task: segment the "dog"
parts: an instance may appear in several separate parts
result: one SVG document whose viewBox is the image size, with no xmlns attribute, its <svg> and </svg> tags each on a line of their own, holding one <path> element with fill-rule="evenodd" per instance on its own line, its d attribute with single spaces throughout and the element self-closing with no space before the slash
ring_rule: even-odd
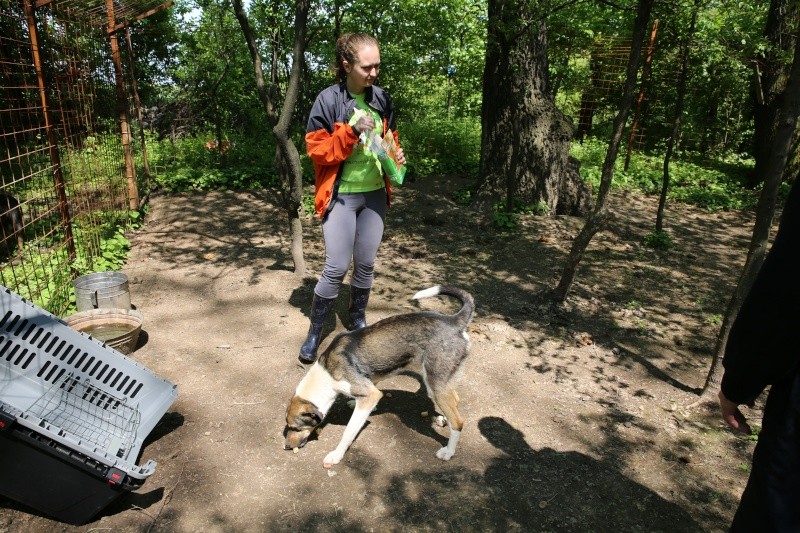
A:
<svg viewBox="0 0 800 533">
<path fill-rule="evenodd" d="M 457 408 L 459 399 L 454 386 L 461 373 L 470 348 L 470 340 L 466 330 L 474 312 L 474 298 L 467 292 L 456 287 L 436 286 L 416 293 L 412 299 L 419 299 L 440 295 L 447 295 L 460 299 L 462 308 L 452 316 L 430 311 L 397 315 L 379 321 L 362 329 L 338 334 L 310 368 L 298 385 L 286 411 L 285 450 L 295 450 L 304 446 L 314 429 L 321 424 L 337 397 L 341 394 L 355 399 L 355 407 L 336 449 L 327 454 L 323 461 L 324 469 L 339 463 L 383 395 L 374 383 L 402 371 L 415 371 L 419 373 L 436 410 L 444 415 L 451 430 L 447 444 L 436 452 L 436 457 L 446 461 L 451 459 L 455 453 L 463 426 L 463 420 Z"/>
<path fill-rule="evenodd" d="M 10 254 L 12 249 L 11 236 L 16 237 L 17 247 L 18 253 L 22 253 L 24 229 L 22 213 L 19 201 L 14 197 L 0 190 L 0 235 L 8 253 Z"/>
</svg>

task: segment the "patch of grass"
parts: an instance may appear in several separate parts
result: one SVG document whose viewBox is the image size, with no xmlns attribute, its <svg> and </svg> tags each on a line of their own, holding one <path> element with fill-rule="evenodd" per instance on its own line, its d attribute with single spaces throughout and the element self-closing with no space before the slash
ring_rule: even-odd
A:
<svg viewBox="0 0 800 533">
<path fill-rule="evenodd" d="M 468 206 L 471 202 L 478 187 L 473 185 L 462 188 L 452 192 L 451 196 L 455 202 L 459 205 L 464 206 Z"/>
<path fill-rule="evenodd" d="M 743 186 L 748 173 L 752 170 L 754 163 L 752 159 L 736 155 L 714 158 L 697 154 L 681 154 L 681 158 L 676 158 L 670 162 L 670 183 L 668 191 L 668 199 L 694 204 L 712 211 L 755 207 L 758 199 L 758 193 Z M 637 191 L 652 195 L 660 194 L 663 178 L 663 152 L 650 153 L 633 152 L 628 169 L 624 170 L 624 157 L 619 157 L 614 172 L 612 187 Z M 581 162 L 581 176 L 595 188 L 599 186 L 603 162 L 607 148 L 607 141 L 599 139 L 588 139 L 580 143 L 571 143 L 571 154 Z"/>
<path fill-rule="evenodd" d="M 428 117 L 404 123 L 400 132 L 402 145 L 410 166 L 418 176 L 445 175 L 477 175 L 480 155 L 481 130 L 479 117 L 453 118 Z"/>
<path fill-rule="evenodd" d="M 312 194 L 304 194 L 302 202 L 303 209 L 303 213 L 307 215 L 313 215 L 315 212 L 315 196 Z"/>
<path fill-rule="evenodd" d="M 502 204 L 499 203 L 494 206 L 492 219 L 494 228 L 501 232 L 507 232 L 515 230 L 519 224 L 519 213 L 505 211 L 505 210 Z"/>
<path fill-rule="evenodd" d="M 652 232 L 647 234 L 643 239 L 643 245 L 654 250 L 667 251 L 673 247 L 674 243 L 668 232 L 664 230 L 655 230 Z"/>
<path fill-rule="evenodd" d="M 637 309 L 641 308 L 642 305 L 640 301 L 634 300 L 630 300 L 625 304 L 625 308 L 631 310 Z"/>
</svg>

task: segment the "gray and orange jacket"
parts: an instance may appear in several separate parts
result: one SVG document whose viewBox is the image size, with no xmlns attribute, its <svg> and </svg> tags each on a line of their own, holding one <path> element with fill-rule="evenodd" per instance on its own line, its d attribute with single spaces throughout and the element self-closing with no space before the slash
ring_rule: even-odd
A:
<svg viewBox="0 0 800 533">
<path fill-rule="evenodd" d="M 315 211 L 323 220 L 333 205 L 333 201 L 337 195 L 343 167 L 342 163 L 350 156 L 359 141 L 358 136 L 348 123 L 356 104 L 343 82 L 326 88 L 317 97 L 309 115 L 305 139 L 307 152 L 314 164 L 316 189 L 315 198 Z M 393 105 L 388 93 L 376 86 L 366 88 L 365 102 L 378 112 L 382 120 L 382 136 L 390 129 L 394 132 L 395 141 L 399 147 L 399 140 L 395 129 Z M 384 180 L 387 193 L 387 205 L 391 199 L 391 187 L 388 179 L 384 174 Z"/>
</svg>

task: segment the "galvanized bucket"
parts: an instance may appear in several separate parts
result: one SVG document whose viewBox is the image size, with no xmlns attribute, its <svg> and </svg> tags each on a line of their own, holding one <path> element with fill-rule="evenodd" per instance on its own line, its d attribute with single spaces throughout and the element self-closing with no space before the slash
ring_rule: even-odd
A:
<svg viewBox="0 0 800 533">
<path fill-rule="evenodd" d="M 88 334 L 123 354 L 127 355 L 135 350 L 143 323 L 143 316 L 141 312 L 131 309 L 118 309 L 105 308 L 90 310 L 76 313 L 63 319 L 71 328 Z"/>
<path fill-rule="evenodd" d="M 78 277 L 72 282 L 75 289 L 76 303 L 78 312 L 101 308 L 130 309 L 131 305 L 130 294 L 127 275 L 117 272 L 99 272 Z"/>
</svg>

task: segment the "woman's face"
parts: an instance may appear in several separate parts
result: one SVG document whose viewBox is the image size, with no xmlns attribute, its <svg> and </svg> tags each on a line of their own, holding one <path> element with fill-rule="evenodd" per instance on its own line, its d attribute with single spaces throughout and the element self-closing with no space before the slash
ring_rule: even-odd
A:
<svg viewBox="0 0 800 533">
<path fill-rule="evenodd" d="M 378 48 L 373 45 L 366 45 L 361 48 L 356 55 L 354 65 L 344 60 L 343 65 L 347 74 L 347 83 L 348 89 L 352 93 L 360 94 L 368 87 L 373 85 L 380 71 L 380 53 Z"/>
</svg>

